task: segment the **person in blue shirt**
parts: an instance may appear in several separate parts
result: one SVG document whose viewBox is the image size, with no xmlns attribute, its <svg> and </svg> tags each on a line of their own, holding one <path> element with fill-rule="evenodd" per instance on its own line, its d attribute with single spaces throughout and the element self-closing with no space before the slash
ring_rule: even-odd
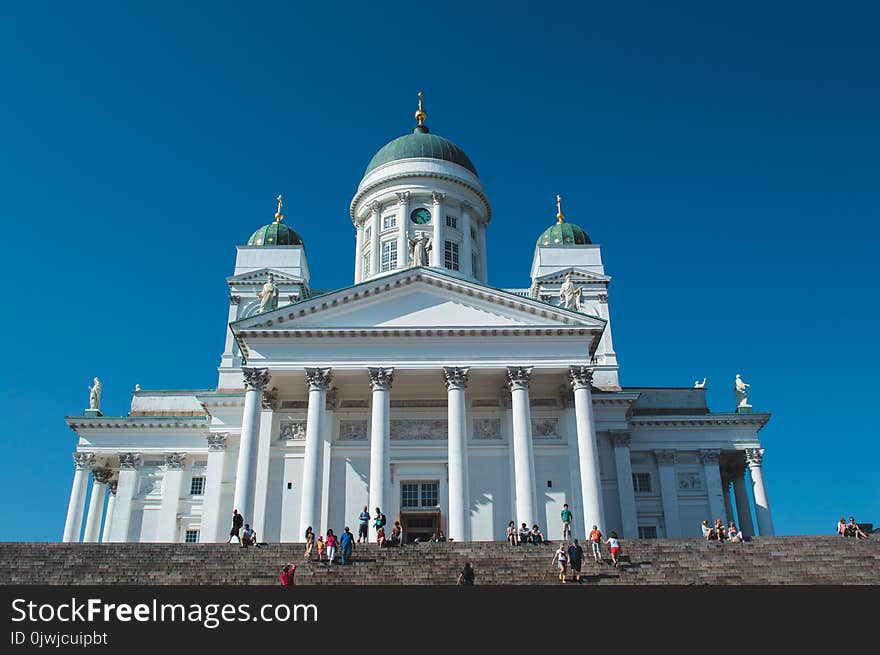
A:
<svg viewBox="0 0 880 655">
<path fill-rule="evenodd" d="M 354 536 L 350 531 L 349 527 L 345 527 L 344 531 L 340 538 L 341 552 L 341 561 L 342 565 L 346 565 L 351 558 L 354 542 Z"/>
<path fill-rule="evenodd" d="M 359 515 L 359 532 L 357 542 L 360 543 L 367 543 L 368 539 L 368 527 L 370 519 L 370 515 L 368 510 L 368 506 L 365 505 L 362 512 Z"/>
</svg>

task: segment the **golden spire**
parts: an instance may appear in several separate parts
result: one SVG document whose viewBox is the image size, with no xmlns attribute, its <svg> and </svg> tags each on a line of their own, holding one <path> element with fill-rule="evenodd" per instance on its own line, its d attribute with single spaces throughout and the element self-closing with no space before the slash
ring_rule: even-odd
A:
<svg viewBox="0 0 880 655">
<path fill-rule="evenodd" d="M 557 219 L 558 223 L 564 223 L 564 215 L 561 208 L 561 195 L 557 195 Z"/>
<path fill-rule="evenodd" d="M 275 222 L 280 223 L 283 219 L 283 215 L 282 210 L 283 204 L 282 195 L 278 195 L 277 200 L 278 204 L 277 209 L 275 216 Z"/>
<path fill-rule="evenodd" d="M 422 92 L 418 92 L 418 109 L 415 113 L 415 117 L 417 120 L 419 126 L 423 125 L 424 121 L 426 118 L 426 114 L 423 110 L 422 103 Z"/>
</svg>

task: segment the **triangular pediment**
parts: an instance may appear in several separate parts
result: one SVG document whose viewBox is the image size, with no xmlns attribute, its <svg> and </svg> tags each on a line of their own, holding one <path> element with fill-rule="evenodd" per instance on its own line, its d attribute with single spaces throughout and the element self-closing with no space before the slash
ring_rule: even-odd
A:
<svg viewBox="0 0 880 655">
<path fill-rule="evenodd" d="M 608 284 L 612 277 L 591 271 L 585 268 L 573 266 L 557 270 L 538 277 L 537 280 L 540 284 L 560 284 L 564 282 L 567 274 L 571 273 L 572 277 L 572 282 L 576 284 Z"/>
<path fill-rule="evenodd" d="M 234 332 L 271 330 L 372 329 L 526 328 L 535 327 L 586 328 L 595 332 L 603 331 L 606 324 L 603 320 L 458 278 L 428 268 L 413 268 L 299 302 L 267 313 L 241 320 L 232 324 Z"/>
<path fill-rule="evenodd" d="M 275 283 L 281 285 L 299 285 L 303 283 L 303 278 L 276 270 L 271 268 L 262 268 L 255 270 L 228 277 L 227 282 L 230 286 L 245 285 L 254 285 L 263 284 L 267 281 L 269 273 L 272 273 Z"/>
</svg>

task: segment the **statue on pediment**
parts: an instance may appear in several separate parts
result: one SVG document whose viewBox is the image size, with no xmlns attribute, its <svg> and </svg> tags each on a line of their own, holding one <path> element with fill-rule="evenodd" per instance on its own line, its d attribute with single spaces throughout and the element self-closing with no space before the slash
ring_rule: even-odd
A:
<svg viewBox="0 0 880 655">
<path fill-rule="evenodd" d="M 572 280 L 572 275 L 570 272 L 566 274 L 564 283 L 560 287 L 559 295 L 561 306 L 567 309 L 579 310 L 582 303 L 582 294 L 581 289 L 574 284 Z"/>
<path fill-rule="evenodd" d="M 260 300 L 259 313 L 262 313 L 276 309 L 278 305 L 279 290 L 275 284 L 273 274 L 269 272 L 267 282 L 263 285 L 262 290 L 257 294 Z"/>
<path fill-rule="evenodd" d="M 429 266 L 429 261 L 428 254 L 432 249 L 432 245 L 431 240 L 425 232 L 418 232 L 415 237 L 409 239 L 410 249 L 410 256 L 411 266 Z"/>
<path fill-rule="evenodd" d="M 751 385 L 743 382 L 740 374 L 736 374 L 734 385 L 735 397 L 736 405 L 737 409 L 748 409 L 752 407 L 748 402 L 747 388 Z"/>
</svg>

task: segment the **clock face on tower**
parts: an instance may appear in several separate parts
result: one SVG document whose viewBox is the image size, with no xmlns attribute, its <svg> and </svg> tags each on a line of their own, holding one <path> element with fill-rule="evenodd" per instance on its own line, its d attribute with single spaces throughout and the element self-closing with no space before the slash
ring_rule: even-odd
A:
<svg viewBox="0 0 880 655">
<path fill-rule="evenodd" d="M 410 218 L 412 222 L 421 225 L 430 222 L 431 218 L 431 213 L 428 209 L 424 208 L 417 208 L 411 213 Z"/>
</svg>

